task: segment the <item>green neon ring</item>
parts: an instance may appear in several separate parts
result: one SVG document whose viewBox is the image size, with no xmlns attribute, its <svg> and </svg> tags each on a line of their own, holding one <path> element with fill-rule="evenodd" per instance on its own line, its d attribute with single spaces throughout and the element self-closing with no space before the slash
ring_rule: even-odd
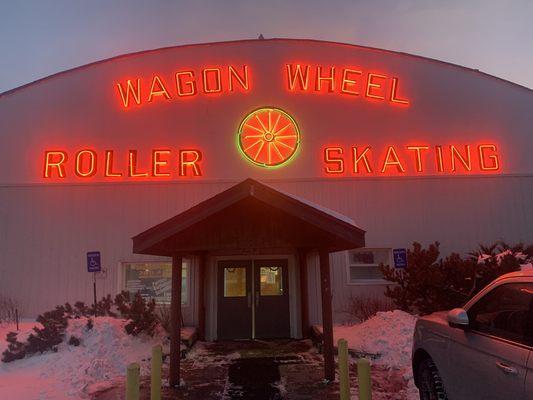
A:
<svg viewBox="0 0 533 400">
<path fill-rule="evenodd" d="M 288 113 L 284 110 L 276 107 L 261 107 L 253 110 L 245 116 L 239 125 L 238 131 L 236 136 L 237 146 L 241 154 L 246 160 L 252 164 L 263 168 L 272 169 L 278 168 L 284 166 L 295 157 L 300 147 L 301 135 L 299 127 L 295 119 Z M 264 111 L 275 111 L 282 114 L 286 118 L 293 124 L 295 133 L 297 137 L 295 142 L 294 149 L 288 157 L 274 164 L 268 164 L 264 162 L 260 162 L 255 160 L 244 151 L 241 137 L 244 124 L 256 114 Z"/>
</svg>

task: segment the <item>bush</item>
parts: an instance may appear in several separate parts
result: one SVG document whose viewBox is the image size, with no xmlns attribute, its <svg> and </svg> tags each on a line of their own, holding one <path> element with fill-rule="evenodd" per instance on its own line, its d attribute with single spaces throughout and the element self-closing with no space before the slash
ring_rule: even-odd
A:
<svg viewBox="0 0 533 400">
<path fill-rule="evenodd" d="M 6 322 L 7 323 L 15 323 L 16 321 L 17 315 L 18 303 L 13 299 L 3 295 L 0 295 L 0 323 Z"/>
<path fill-rule="evenodd" d="M 68 322 L 64 307 L 59 305 L 55 310 L 44 313 L 38 316 L 37 320 L 42 326 L 42 328 L 34 327 L 33 329 L 35 333 L 30 334 L 25 347 L 26 355 L 31 355 L 37 353 L 43 353 L 47 351 L 57 351 L 57 346 L 64 340 L 65 332 Z"/>
<path fill-rule="evenodd" d="M 95 316 L 104 316 L 117 317 L 116 313 L 111 310 L 114 305 L 111 295 L 107 295 L 97 302 L 96 305 L 87 306 L 84 302 L 79 301 L 75 303 L 73 308 L 67 301 L 64 306 L 66 315 L 70 319 L 75 318 Z"/>
<path fill-rule="evenodd" d="M 23 359 L 26 355 L 25 351 L 25 347 L 24 343 L 18 341 L 17 338 L 18 333 L 14 332 L 9 332 L 6 337 L 6 341 L 8 342 L 8 348 L 2 354 L 2 361 L 6 363 L 14 361 L 19 359 Z"/>
<path fill-rule="evenodd" d="M 470 253 L 468 257 L 464 258 L 454 252 L 444 259 L 440 259 L 439 243 L 435 242 L 424 249 L 420 244 L 415 242 L 412 249 L 407 251 L 408 265 L 407 269 L 396 269 L 392 267 L 382 265 L 381 269 L 385 279 L 397 284 L 386 288 L 385 295 L 391 299 L 398 308 L 408 312 L 425 314 L 461 306 L 491 281 L 501 275 L 510 272 L 519 270 L 522 263 L 530 262 L 533 255 L 531 251 L 533 246 L 526 248 L 521 244 L 511 248 L 503 243 L 499 243 L 491 246 L 481 246 L 477 251 Z"/>
<path fill-rule="evenodd" d="M 351 320 L 358 322 L 363 322 L 374 316 L 377 312 L 390 311 L 395 308 L 393 301 L 388 298 L 373 296 L 364 296 L 351 294 L 343 306 L 341 312 L 348 314 Z"/>
<path fill-rule="evenodd" d="M 68 323 L 68 319 L 87 317 L 86 329 L 91 330 L 94 326 L 93 320 L 89 317 L 94 316 L 96 310 L 97 316 L 104 316 L 117 317 L 117 313 L 112 310 L 113 306 L 117 308 L 122 317 L 129 320 L 125 327 L 125 331 L 131 335 L 145 334 L 153 336 L 160 320 L 155 313 L 155 300 L 146 300 L 137 292 L 132 298 L 129 292 L 123 290 L 113 301 L 109 295 L 101 299 L 97 304 L 90 307 L 81 302 L 76 302 L 73 306 L 68 303 L 38 316 L 37 320 L 43 327 L 34 327 L 26 342 L 18 342 L 17 333 L 11 332 L 7 334 L 8 347 L 2 354 L 2 361 L 9 362 L 39 353 L 43 353 L 47 351 L 57 351 L 57 346 L 65 340 L 65 333 Z M 81 342 L 79 338 L 72 336 L 68 340 L 69 345 L 78 346 Z"/>
<path fill-rule="evenodd" d="M 157 306 L 156 317 L 157 318 L 160 325 L 165 331 L 166 333 L 170 335 L 171 317 L 170 308 L 168 305 L 162 304 L 164 305 L 159 305 Z"/>
<path fill-rule="evenodd" d="M 74 335 L 69 338 L 68 344 L 76 347 L 80 345 L 81 344 L 81 340 L 75 336 Z"/>
<path fill-rule="evenodd" d="M 125 327 L 126 332 L 134 336 L 143 333 L 153 336 L 153 335 L 158 324 L 158 320 L 155 313 L 155 309 L 156 305 L 155 300 L 145 300 L 138 291 L 134 296 L 132 300 L 129 292 L 123 291 L 115 297 L 115 303 L 122 317 L 130 320 Z"/>
</svg>

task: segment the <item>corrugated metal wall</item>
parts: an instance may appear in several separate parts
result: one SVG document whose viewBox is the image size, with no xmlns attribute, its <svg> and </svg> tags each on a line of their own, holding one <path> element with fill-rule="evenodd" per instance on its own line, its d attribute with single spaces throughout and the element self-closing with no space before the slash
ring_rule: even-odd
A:
<svg viewBox="0 0 533 400">
<path fill-rule="evenodd" d="M 108 270 L 107 279 L 98 280 L 98 296 L 116 292 L 120 287 L 118 268 L 120 262 L 155 259 L 131 254 L 132 236 L 231 186 L 234 182 L 221 183 L 157 184 L 143 183 L 129 184 L 0 186 L 0 291 L 19 301 L 24 315 L 30 316 L 66 301 L 92 301 L 92 276 L 86 272 L 85 253 L 91 250 L 101 250 L 104 265 Z M 480 243 L 487 243 L 500 239 L 510 242 L 533 241 L 533 176 L 500 176 L 492 177 L 419 178 L 350 180 L 322 180 L 266 182 L 274 187 L 302 197 L 351 217 L 366 231 L 367 246 L 384 247 L 408 247 L 414 240 L 426 244 L 438 240 L 444 253 L 470 251 Z M 333 254 L 332 259 L 332 276 L 335 310 L 339 311 L 350 292 L 373 290 L 369 287 L 348 285 L 344 254 Z M 314 258 L 310 256 L 310 322 L 319 322 L 320 295 Z M 194 323 L 197 317 L 187 310 L 185 318 Z M 191 300 L 197 296 L 192 292 Z"/>
</svg>

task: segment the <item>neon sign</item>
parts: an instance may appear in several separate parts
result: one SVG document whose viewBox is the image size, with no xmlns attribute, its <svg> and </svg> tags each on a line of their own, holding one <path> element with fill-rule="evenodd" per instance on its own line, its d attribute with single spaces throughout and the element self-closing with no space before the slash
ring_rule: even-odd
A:
<svg viewBox="0 0 533 400">
<path fill-rule="evenodd" d="M 297 174 L 310 168 L 325 177 L 448 175 L 499 173 L 501 169 L 501 158 L 497 145 L 492 142 L 430 145 L 426 143 L 391 144 L 384 146 L 333 144 L 321 145 L 309 140 L 317 163 L 313 166 L 297 166 Z M 176 149 L 162 147 L 149 150 L 99 150 L 92 148 L 82 148 L 75 151 L 55 149 L 45 151 L 42 163 L 42 176 L 49 181 L 64 181 L 75 179 L 86 181 L 91 178 L 109 180 L 165 180 L 189 177 L 204 177 L 204 153 L 196 148 Z M 298 63 L 284 63 L 279 66 L 281 81 L 288 95 L 335 95 L 409 108 L 413 102 L 396 74 L 374 71 L 366 71 L 357 67 Z M 154 74 L 149 78 L 137 77 L 113 84 L 122 109 L 134 108 L 146 104 L 205 96 L 225 95 L 234 93 L 247 94 L 253 90 L 251 66 L 242 64 L 176 70 L 170 75 Z M 245 161 L 256 167 L 271 169 L 287 165 L 300 151 L 301 132 L 295 119 L 288 112 L 276 107 L 261 107 L 247 114 L 240 123 L 236 134 L 227 131 L 228 137 L 234 138 L 237 148 Z M 318 132 L 325 137 L 333 132 Z"/>
<path fill-rule="evenodd" d="M 464 174 L 475 172 L 485 173 L 498 172 L 501 168 L 498 150 L 495 144 L 468 145 L 461 146 L 455 145 L 444 146 L 440 145 L 433 146 L 419 145 L 396 146 L 391 145 L 377 151 L 369 146 L 354 146 L 347 148 L 340 146 L 326 146 L 323 151 L 323 171 L 326 176 L 371 175 L 417 175 L 437 173 Z"/>
<path fill-rule="evenodd" d="M 237 66 L 233 65 L 177 70 L 170 75 L 154 74 L 150 77 L 137 77 L 128 79 L 115 84 L 117 94 L 121 107 L 126 109 L 150 103 L 179 99 L 183 100 L 200 95 L 228 95 L 236 92 L 249 93 L 252 89 L 251 78 L 252 74 L 251 69 L 247 64 Z M 300 63 L 287 63 L 280 68 L 284 76 L 285 88 L 289 93 L 330 93 L 362 98 L 373 101 L 384 102 L 394 105 L 409 106 L 410 102 L 401 91 L 399 78 L 393 75 L 366 71 L 353 67 L 344 67 L 304 64 Z"/>
<path fill-rule="evenodd" d="M 195 149 L 181 149 L 176 151 L 168 149 L 153 149 L 148 157 L 143 153 L 142 167 L 138 150 L 130 150 L 125 154 L 120 153 L 120 161 L 117 161 L 116 150 L 106 150 L 100 153 L 92 149 L 83 149 L 73 153 L 62 150 L 50 150 L 44 152 L 43 177 L 47 179 L 63 179 L 73 175 L 81 179 L 97 176 L 104 178 L 161 178 L 184 177 L 202 177 L 202 151 Z M 172 166 L 177 164 L 177 168 Z"/>
<path fill-rule="evenodd" d="M 325 67 L 320 65 L 315 66 L 299 64 L 286 64 L 286 82 L 288 90 L 292 92 L 321 93 L 337 93 L 342 95 L 359 96 L 374 100 L 385 101 L 392 104 L 408 106 L 410 102 L 399 94 L 399 79 L 396 77 L 373 72 L 365 72 L 361 70 L 352 68 L 337 68 L 334 66 Z"/>
<path fill-rule="evenodd" d="M 165 100 L 193 97 L 199 94 L 212 95 L 237 92 L 248 92 L 251 88 L 249 68 L 246 64 L 239 67 L 228 65 L 230 66 L 204 68 L 198 71 L 190 70 L 175 71 L 171 79 L 160 74 L 155 74 L 149 80 L 139 77 L 116 83 L 116 87 L 121 106 L 126 109 L 136 105 Z"/>
<path fill-rule="evenodd" d="M 269 168 L 278 167 L 287 163 L 295 154 L 298 148 L 300 139 L 300 132 L 297 123 L 289 114 L 282 110 L 277 108 L 261 108 L 250 113 L 244 118 L 239 127 L 237 137 L 238 147 L 246 159 L 252 163 L 261 167 Z"/>
</svg>

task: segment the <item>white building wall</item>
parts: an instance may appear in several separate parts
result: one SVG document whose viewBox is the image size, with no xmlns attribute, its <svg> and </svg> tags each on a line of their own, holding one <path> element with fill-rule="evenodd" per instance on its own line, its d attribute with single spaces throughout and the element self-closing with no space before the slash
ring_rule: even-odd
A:
<svg viewBox="0 0 533 400">
<path fill-rule="evenodd" d="M 98 281 L 98 296 L 119 291 L 120 262 L 153 260 L 157 258 L 131 254 L 131 237 L 246 178 L 251 177 L 351 217 L 365 230 L 368 247 L 409 247 L 414 240 L 426 244 L 438 240 L 443 253 L 472 251 L 479 243 L 533 241 L 533 185 L 532 128 L 533 91 L 469 69 L 419 57 L 349 45 L 300 40 L 264 40 L 177 47 L 119 57 L 62 73 L 16 90 L 0 94 L 0 292 L 20 301 L 23 315 L 31 316 L 66 301 L 92 301 L 92 277 L 86 271 L 85 252 L 100 249 L 108 277 Z M 497 144 L 502 170 L 481 175 L 454 175 L 420 176 L 413 172 L 412 158 L 404 160 L 411 170 L 404 176 L 360 176 L 324 177 L 323 146 L 372 146 L 377 150 L 393 144 L 399 149 L 411 144 L 474 146 L 485 141 Z M 175 151 L 192 145 L 204 154 L 203 177 L 150 182 L 128 180 L 125 176 L 115 182 L 105 181 L 101 164 L 97 176 L 84 181 L 73 174 L 72 158 L 80 148 L 93 148 L 101 157 L 106 148 L 115 150 L 124 173 L 124 155 L 130 149 L 138 149 L 143 170 L 148 168 L 150 150 L 162 146 Z M 204 66 L 248 65 L 252 74 L 250 92 L 212 96 L 202 94 L 190 99 L 155 100 L 125 111 L 117 98 L 116 83 L 142 77 L 144 90 L 155 72 L 169 80 L 176 71 L 192 68 L 198 74 Z M 408 96 L 412 104 L 404 108 L 360 97 L 347 97 L 338 93 L 291 93 L 284 84 L 284 65 L 297 62 L 318 66 L 350 67 L 399 77 L 403 95 Z M 273 170 L 261 169 L 243 160 L 234 142 L 238 123 L 250 111 L 261 106 L 275 106 L 286 110 L 297 120 L 302 132 L 301 150 L 287 166 Z M 334 253 L 331 266 L 336 319 L 349 292 L 380 291 L 381 287 L 347 285 L 345 257 Z M 44 150 L 62 150 L 69 152 L 68 179 L 45 180 L 42 175 Z M 316 257 L 309 256 L 310 322 L 320 322 L 319 276 Z M 195 323 L 196 273 L 192 267 L 190 306 L 185 308 L 186 323 Z"/>
<path fill-rule="evenodd" d="M 98 280 L 98 296 L 116 292 L 120 286 L 118 268 L 120 262 L 151 260 L 158 258 L 132 254 L 132 236 L 231 186 L 234 182 L 204 184 L 143 184 L 31 186 L 5 186 L 0 188 L 0 262 L 1 292 L 20 301 L 23 315 L 33 315 L 67 301 L 92 301 L 92 276 L 86 272 L 86 251 L 101 250 L 104 265 L 108 270 L 107 279 Z M 365 230 L 368 247 L 409 247 L 414 240 L 426 244 L 438 240 L 444 255 L 452 251 L 465 253 L 476 248 L 477 244 L 503 240 L 510 242 L 531 242 L 533 238 L 533 177 L 517 177 L 380 179 L 376 180 L 267 182 L 274 187 L 305 198 L 351 217 Z M 344 253 L 332 254 L 332 278 L 335 310 L 339 309 L 349 292 L 370 290 L 365 286 L 348 286 Z M 309 258 L 310 296 L 320 302 L 318 271 L 315 256 Z M 321 313 L 311 305 L 310 319 L 314 322 Z M 192 310 L 187 312 L 187 318 L 196 322 Z M 190 295 L 193 303 L 197 296 L 193 288 Z M 195 269 L 193 264 L 191 279 L 195 279 Z"/>
</svg>

